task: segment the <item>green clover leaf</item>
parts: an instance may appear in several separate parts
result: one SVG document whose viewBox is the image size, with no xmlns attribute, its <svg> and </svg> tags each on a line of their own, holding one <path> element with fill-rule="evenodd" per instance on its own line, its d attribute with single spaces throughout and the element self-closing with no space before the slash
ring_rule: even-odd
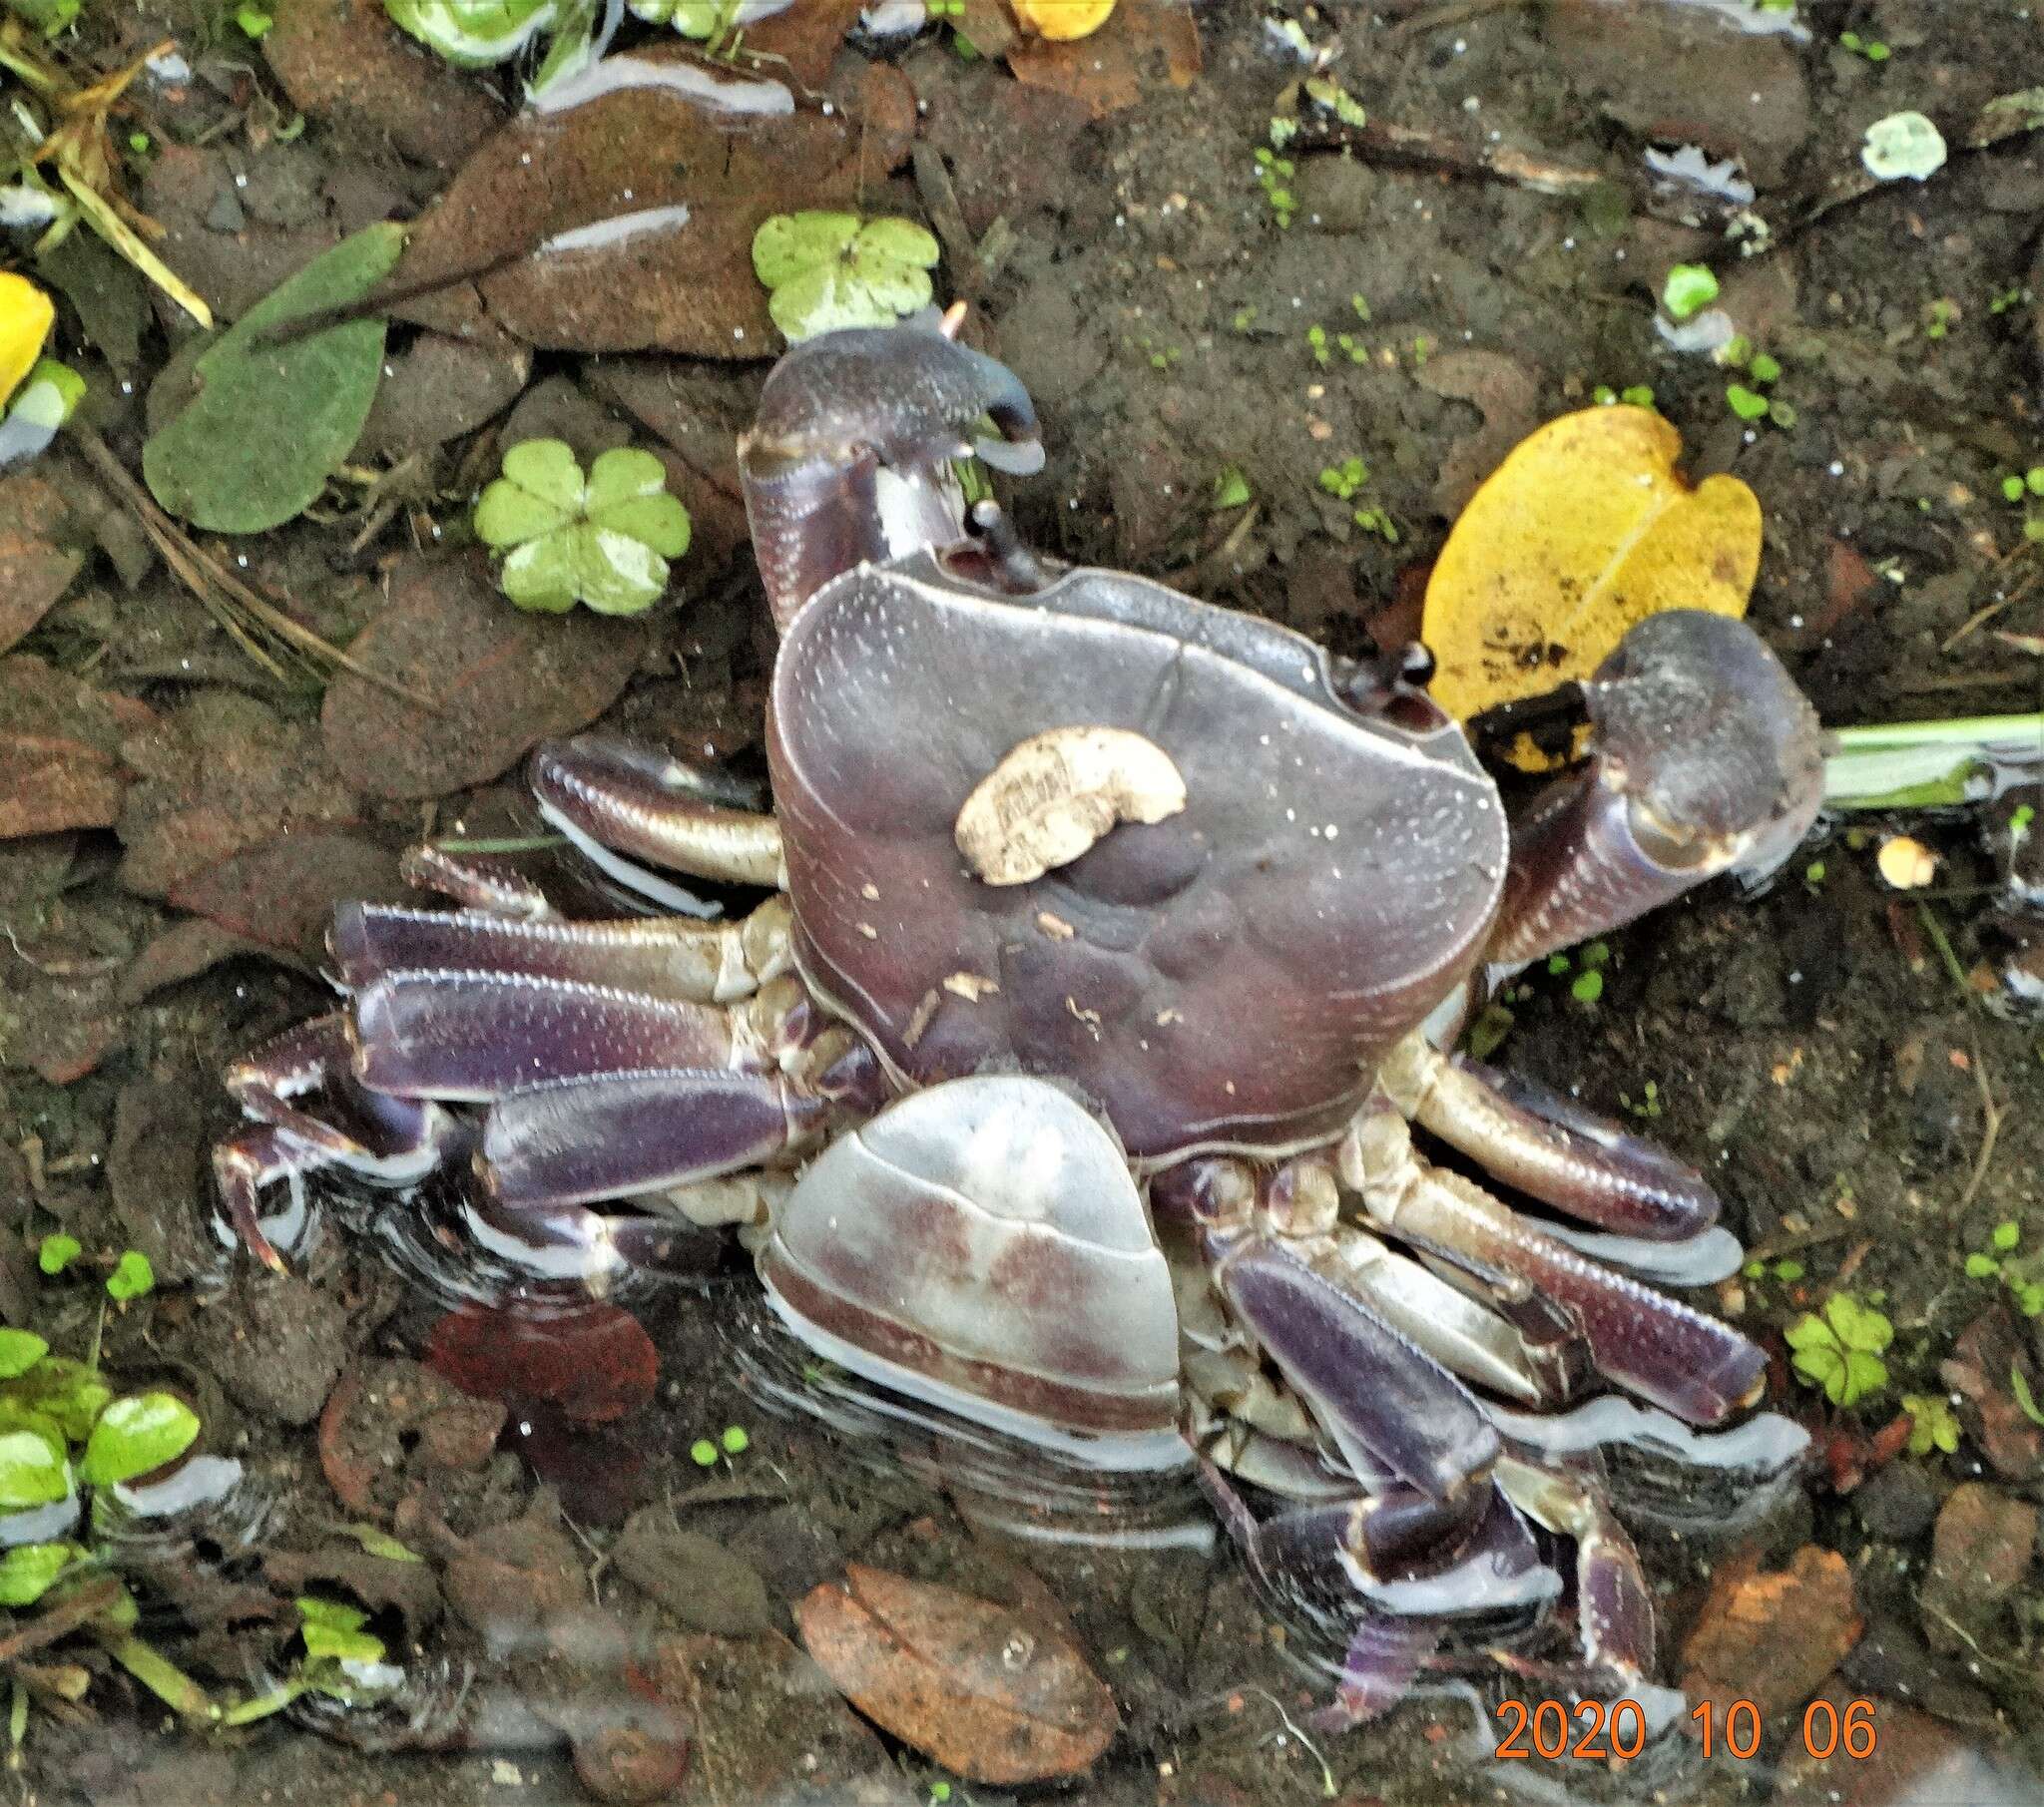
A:
<svg viewBox="0 0 2044 1807">
<path fill-rule="evenodd" d="M 86 1553 L 79 1547 L 68 1542 L 17 1545 L 0 1556 L 0 1607 L 17 1608 L 33 1604 L 75 1561 L 82 1560 Z"/>
<path fill-rule="evenodd" d="M 670 23 L 684 35 L 696 40 L 717 40 L 739 22 L 746 12 L 746 0 L 628 0 L 629 10 L 638 18 L 654 23 Z"/>
<path fill-rule="evenodd" d="M 13 1379 L 26 1373 L 48 1353 L 48 1343 L 44 1338 L 30 1331 L 9 1328 L 0 1330 L 0 1379 Z"/>
<path fill-rule="evenodd" d="M 368 1621 L 368 1614 L 351 1604 L 318 1596 L 299 1596 L 294 1603 L 301 1617 L 300 1634 L 309 1659 L 331 1658 L 342 1661 L 379 1662 L 385 1657 L 384 1641 L 362 1628 Z"/>
<path fill-rule="evenodd" d="M 64 1499 L 70 1490 L 69 1470 L 61 1437 L 23 1424 L 18 1428 L 0 1430 L 0 1512 L 38 1506 Z"/>
<path fill-rule="evenodd" d="M 502 62 L 517 54 L 538 32 L 552 24 L 557 0 L 385 0 L 384 10 L 392 22 L 458 67 L 471 68 Z"/>
<path fill-rule="evenodd" d="M 473 522 L 480 540 L 507 554 L 501 572 L 502 588 L 516 607 L 562 614 L 579 602 L 602 614 L 629 615 L 644 612 L 666 590 L 670 561 L 689 547 L 692 526 L 685 506 L 666 491 L 666 470 L 657 457 L 643 450 L 618 448 L 597 457 L 586 480 L 570 447 L 558 440 L 534 440 L 515 445 L 504 454 L 503 477 L 489 485 L 480 497 Z"/>
<path fill-rule="evenodd" d="M 1845 1292 L 1826 1299 L 1821 1314 L 1806 1313 L 1784 1332 L 1792 1353 L 1793 1371 L 1810 1384 L 1820 1386 L 1831 1403 L 1845 1408 L 1885 1387 L 1889 1375 L 1880 1356 L 1892 1340 L 1892 1326 L 1882 1313 Z"/>
<path fill-rule="evenodd" d="M 1927 1456 L 1933 1449 L 1946 1454 L 1956 1453 L 1961 1435 L 1960 1424 L 1947 1399 L 1939 1395 L 1904 1394 L 1901 1401 L 1902 1408 L 1911 1416 L 1912 1424 L 1907 1448 L 1911 1455 Z"/>
<path fill-rule="evenodd" d="M 888 325 L 929 305 L 932 293 L 930 273 L 941 255 L 936 239 L 924 228 L 905 219 L 883 218 L 862 223 L 856 214 L 811 211 L 770 217 L 761 226 L 752 244 L 756 273 L 769 291 L 769 314 L 790 343 L 846 327 Z"/>
<path fill-rule="evenodd" d="M 147 1294 L 155 1285 L 155 1275 L 148 1256 L 133 1248 L 124 1250 L 113 1273 L 106 1280 L 105 1287 L 109 1296 L 119 1303 Z"/>
<path fill-rule="evenodd" d="M 182 1401 L 167 1393 L 155 1392 L 116 1399 L 107 1406 L 92 1429 L 81 1468 L 82 1477 L 96 1487 L 124 1482 L 160 1467 L 186 1452 L 202 1428 L 198 1416 Z"/>
</svg>

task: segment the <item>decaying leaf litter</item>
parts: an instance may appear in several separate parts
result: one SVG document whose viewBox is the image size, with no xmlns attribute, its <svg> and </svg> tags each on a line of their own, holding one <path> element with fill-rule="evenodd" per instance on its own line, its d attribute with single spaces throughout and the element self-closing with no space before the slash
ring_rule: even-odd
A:
<svg viewBox="0 0 2044 1807">
<path fill-rule="evenodd" d="M 93 99 L 25 185 L 92 198 L 61 241 L 15 229 L 8 262 L 58 302 L 43 354 L 85 377 L 76 430 L 1 479 L 0 1186 L 20 1207 L 0 1275 L 0 1315 L 130 1398 L 178 1398 L 244 1475 L 179 1531 L 244 1553 L 225 1568 L 159 1562 L 132 1536 L 94 1527 L 102 1557 L 155 1615 L 133 1633 L 100 1580 L 18 1604 L 1 1649 L 27 1708 L 22 1757 L 40 1792 L 117 1800 L 135 1771 L 171 1799 L 311 1786 L 466 1801 L 516 1780 L 568 1799 L 768 1796 L 811 1754 L 840 1797 L 959 1799 L 970 1785 L 861 1721 L 806 1666 L 794 1604 L 877 1574 L 1020 1612 L 1012 1546 L 968 1536 L 942 1498 L 762 1412 L 734 1378 L 742 1285 L 656 1301 L 640 1335 L 597 1342 L 617 1421 L 529 1373 L 466 1393 L 419 1360 L 458 1341 L 366 1241 L 336 1234 L 290 1277 L 231 1273 L 204 1228 L 203 1159 L 225 1060 L 317 1007 L 318 922 L 336 898 L 404 895 L 395 854 L 425 828 L 496 846 L 533 838 L 506 775 L 533 740 L 595 721 L 711 758 L 756 759 L 764 657 L 730 451 L 779 337 L 756 242 L 773 216 L 925 224 L 941 246 L 934 297 L 972 296 L 970 331 L 1018 369 L 1045 415 L 1050 470 L 1002 492 L 1030 542 L 1186 582 L 1357 653 L 1416 633 L 1533 696 L 1590 665 L 1582 609 L 1642 588 L 1749 610 L 1835 724 L 1978 718 L 2019 758 L 2037 683 L 2041 155 L 2035 105 L 2007 88 L 2039 26 L 1996 7 L 1383 6 L 1367 14 L 1123 2 L 1092 39 L 1028 37 L 999 0 L 969 0 L 902 45 L 845 44 L 858 7 L 815 0 L 715 46 L 633 23 L 618 48 L 656 76 L 550 116 L 523 105 L 534 62 L 464 75 L 346 0 L 264 8 L 21 9 L 0 56 Z M 1824 1668 L 1795 1686 L 1870 1697 L 1908 1764 L 2035 1760 L 2039 1344 L 2038 1046 L 2019 983 L 2034 904 L 2021 784 L 1990 811 L 1858 815 L 1754 902 L 1720 894 L 1515 983 L 1500 1001 L 1514 1061 L 1706 1159 L 1752 1254 L 1720 1303 L 1782 1350 L 1781 1389 L 1825 1450 L 1808 1509 L 1719 1577 L 1651 1547 L 1674 1652 L 1735 1695 L 1792 1602 L 1822 1598 Z M 1465 1708 L 1423 1700 L 1323 1748 L 1299 1732 L 1310 1697 L 1229 1562 L 1023 1551 L 1123 1723 L 1086 1785 L 1092 1799 L 1459 1798 L 1486 1779 Z M 472 514 L 511 448 L 546 440 L 586 473 L 623 447 L 655 460 L 693 530 L 660 603 L 634 621 L 513 609 Z M 501 1669 L 523 1729 L 419 1767 L 302 1731 L 374 1723 L 336 1663 L 503 1640 L 507 1597 L 534 1651 Z M 388 312 L 257 342 L 263 319 L 354 300 L 341 282 L 277 308 L 284 285 L 390 240 L 408 226 Z M 1945 803 L 1979 785 L 1978 732 L 1918 738 L 1854 795 Z M 1620 518 L 1566 558 L 1543 537 L 1630 477 L 1658 522 L 1700 522 L 1669 565 Z M 672 97 L 668 69 L 790 89 L 793 111 L 738 129 Z M 1939 127 L 1943 167 L 1884 181 L 1862 154 L 1913 112 Z M 1900 897 L 1877 874 L 1880 837 L 1905 827 L 1942 858 L 1933 883 Z M 232 437 L 247 466 L 177 452 L 244 389 L 273 405 Z M 1677 350 L 1668 273 L 1701 265 L 1718 289 L 1695 313 L 1714 349 Z M 137 1746 L 135 1727 L 235 1701 L 247 1727 Z M 274 433 L 303 403 L 262 366 L 325 367 L 318 430 Z M 649 229 L 582 237 L 626 189 Z M 1780 1798 L 1841 1784 L 1791 1750 Z M 728 1609 L 702 1624 L 675 1612 L 690 1574 Z M 154 1263 L 153 1290 L 109 1296 L 129 1250 Z M 1757 1772 L 1725 1767 L 1697 1798 L 1733 1798 Z M 1913 1438 L 1933 1398 L 1951 1429 Z"/>
</svg>

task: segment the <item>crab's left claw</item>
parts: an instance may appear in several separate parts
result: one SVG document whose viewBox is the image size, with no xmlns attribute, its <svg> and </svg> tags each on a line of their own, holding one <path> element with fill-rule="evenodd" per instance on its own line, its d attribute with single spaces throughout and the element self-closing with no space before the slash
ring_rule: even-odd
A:
<svg viewBox="0 0 2044 1807">
<path fill-rule="evenodd" d="M 1543 795 L 1528 818 L 1514 823 L 1510 874 L 1488 957 L 1495 964 L 1520 964 L 1626 922 L 1728 869 L 1763 875 L 1785 860 L 1812 823 L 1822 797 L 1818 719 L 1806 698 L 1757 634 L 1739 621 L 1698 611 L 1671 611 L 1638 624 L 1583 688 L 1597 739 L 1587 772 Z"/>
<path fill-rule="evenodd" d="M 916 320 L 892 328 L 856 328 L 820 335 L 795 347 L 775 367 L 765 385 L 756 424 L 739 442 L 740 463 L 754 545 L 776 626 L 784 632 L 799 606 L 829 579 L 860 564 L 953 545 L 966 537 L 957 485 L 945 480 L 948 461 L 976 454 L 1000 469 L 1024 476 L 1042 468 L 1043 456 L 1034 409 L 1020 380 L 1000 362 L 954 340 L 947 321 Z M 992 418 L 999 438 L 979 434 L 982 417 Z"/>
</svg>

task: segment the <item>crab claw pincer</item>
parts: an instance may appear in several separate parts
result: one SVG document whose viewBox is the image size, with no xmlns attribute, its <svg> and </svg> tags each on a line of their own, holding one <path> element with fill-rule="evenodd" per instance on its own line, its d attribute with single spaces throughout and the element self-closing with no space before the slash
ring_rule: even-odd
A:
<svg viewBox="0 0 2044 1807">
<path fill-rule="evenodd" d="M 1809 827 L 1821 800 L 1821 760 L 1816 713 L 1765 643 L 1741 622 L 1699 611 L 1671 611 L 1638 624 L 1583 687 L 1597 742 L 1586 774 L 1554 787 L 1514 829 L 1511 867 L 1488 957 L 1495 964 L 1523 963 L 1639 916 L 1725 870 L 1765 875 L 1786 858 Z"/>
<path fill-rule="evenodd" d="M 956 341 L 945 324 L 850 329 L 818 336 L 795 347 L 773 368 L 764 389 L 756 425 L 739 440 L 740 464 L 756 553 L 776 627 L 784 633 L 795 612 L 823 583 L 863 562 L 882 562 L 924 549 L 947 547 L 966 537 L 957 487 L 946 479 L 949 460 L 975 455 L 1012 474 L 1034 474 L 1044 462 L 1034 409 L 1019 379 L 999 362 Z M 993 419 L 999 438 L 977 433 L 982 416 Z"/>
</svg>

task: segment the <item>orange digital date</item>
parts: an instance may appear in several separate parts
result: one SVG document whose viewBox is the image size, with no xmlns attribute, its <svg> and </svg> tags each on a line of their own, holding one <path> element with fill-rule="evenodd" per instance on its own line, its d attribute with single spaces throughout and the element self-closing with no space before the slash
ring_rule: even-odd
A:
<svg viewBox="0 0 2044 1807">
<path fill-rule="evenodd" d="M 1495 1710 L 1495 1716 L 1510 1725 L 1493 1752 L 1499 1759 L 1629 1759 L 1638 1755 L 1646 1740 L 1646 1717 L 1638 1702 L 1627 1698 L 1609 1703 L 1585 1699 L 1570 1707 L 1550 1698 L 1530 1706 L 1519 1700 L 1505 1700 Z M 1841 1710 L 1825 1699 L 1811 1700 L 1802 1717 L 1802 1740 L 1805 1751 L 1819 1761 L 1841 1751 L 1859 1761 L 1871 1756 L 1878 1742 L 1871 1700 L 1856 1697 Z M 1762 1742 L 1761 1712 L 1753 1701 L 1740 1697 L 1714 1721 L 1712 1702 L 1702 1702 L 1689 1714 L 1699 1727 L 1703 1755 L 1709 1759 L 1720 1747 L 1738 1761 L 1757 1756 Z"/>
</svg>

